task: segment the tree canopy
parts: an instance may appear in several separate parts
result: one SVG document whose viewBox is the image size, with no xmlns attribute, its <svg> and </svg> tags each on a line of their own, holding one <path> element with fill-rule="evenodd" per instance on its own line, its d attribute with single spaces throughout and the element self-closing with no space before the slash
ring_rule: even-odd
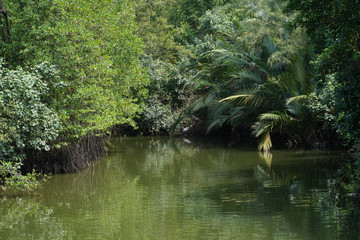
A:
<svg viewBox="0 0 360 240">
<path fill-rule="evenodd" d="M 0 55 L 2 59 L 0 73 L 1 84 L 0 105 L 1 160 L 19 159 L 24 160 L 31 151 L 47 151 L 51 149 L 61 149 L 65 146 L 71 146 L 87 136 L 103 136 L 110 133 L 111 128 L 120 124 L 127 124 L 135 126 L 135 120 L 142 108 L 141 98 L 147 94 L 145 87 L 147 79 L 139 62 L 139 57 L 143 48 L 143 41 L 135 34 L 137 27 L 135 22 L 134 7 L 130 0 L 109 1 L 65 0 L 15 1 L 1 1 L 2 12 L 6 11 L 9 23 L 4 25 L 4 18 L 0 17 Z M 5 29 L 10 26 L 11 37 Z M 9 154 L 13 154 L 13 158 L 4 157 Z"/>
<path fill-rule="evenodd" d="M 305 27 L 315 46 L 318 57 L 314 63 L 317 73 L 316 80 L 321 85 L 320 89 L 329 84 L 327 79 L 335 79 L 332 83 L 336 105 L 334 107 L 337 119 L 335 123 L 339 133 L 350 143 L 355 143 L 360 141 L 360 114 L 359 110 L 360 104 L 360 44 L 360 2 L 356 0 L 314 1 L 303 0 L 299 1 L 290 0 L 288 6 L 288 11 L 295 11 L 298 13 L 296 23 Z M 332 78 L 326 77 L 333 74 Z"/>
</svg>

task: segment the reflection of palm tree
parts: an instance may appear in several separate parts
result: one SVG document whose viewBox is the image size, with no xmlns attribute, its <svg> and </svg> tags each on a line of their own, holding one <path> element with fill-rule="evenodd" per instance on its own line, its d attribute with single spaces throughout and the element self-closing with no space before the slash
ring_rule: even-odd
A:
<svg viewBox="0 0 360 240">
<path fill-rule="evenodd" d="M 268 151 L 264 152 L 260 152 L 258 153 L 261 160 L 263 160 L 266 164 L 269 170 L 271 169 L 271 166 L 273 155 Z"/>
</svg>

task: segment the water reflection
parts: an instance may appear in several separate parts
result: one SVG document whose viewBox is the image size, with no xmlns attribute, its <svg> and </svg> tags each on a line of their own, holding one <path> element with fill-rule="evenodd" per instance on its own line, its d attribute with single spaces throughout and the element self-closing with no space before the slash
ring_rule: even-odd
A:
<svg viewBox="0 0 360 240">
<path fill-rule="evenodd" d="M 35 199 L 0 199 L 0 239 L 357 239 L 357 233 L 359 229 L 358 216 L 352 212 L 338 206 L 335 176 L 339 164 L 338 155 L 327 153 L 282 151 L 275 151 L 271 154 L 261 154 L 251 149 L 230 149 L 220 144 L 196 143 L 191 144 L 187 141 L 161 138 L 124 138 L 114 140 L 107 157 L 81 173 L 54 176 L 44 187 L 40 197 Z"/>
<path fill-rule="evenodd" d="M 25 198 L 21 197 L 9 198 L 3 197 L 1 201 L 0 214 L 0 239 L 64 239 L 66 234 L 61 222 L 57 219 L 52 217 L 53 210 L 42 206 L 40 201 L 38 198 L 30 197 Z M 36 232 L 33 231 L 36 226 Z"/>
</svg>

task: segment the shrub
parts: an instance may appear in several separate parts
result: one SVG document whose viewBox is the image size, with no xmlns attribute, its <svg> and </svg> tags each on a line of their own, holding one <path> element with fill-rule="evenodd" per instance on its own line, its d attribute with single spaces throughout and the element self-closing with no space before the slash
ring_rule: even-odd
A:
<svg viewBox="0 0 360 240">
<path fill-rule="evenodd" d="M 36 150 L 40 151 L 43 150 L 48 151 L 58 136 L 61 125 L 57 115 L 49 106 L 51 99 L 50 94 L 52 93 L 48 87 L 48 83 L 53 84 L 53 89 L 61 83 L 56 83 L 56 71 L 54 67 L 44 63 L 32 69 L 33 72 L 26 71 L 21 68 L 14 70 L 9 70 L 3 66 L 3 61 L 0 61 L 0 184 L 6 187 L 17 191 L 21 189 L 25 191 L 31 191 L 39 186 L 39 182 L 37 180 L 38 174 L 34 172 L 22 176 L 20 169 L 28 151 Z M 48 77 L 44 78 L 45 74 Z M 49 82 L 44 81 L 45 79 Z"/>
<path fill-rule="evenodd" d="M 33 149 L 38 150 L 49 150 L 52 142 L 57 138 L 61 126 L 57 115 L 48 105 L 45 100 L 48 98 L 49 90 L 47 83 L 43 79 L 39 72 L 32 73 L 19 68 L 16 70 L 8 70 L 0 63 L 0 146 L 0 159 L 22 160 L 25 150 Z M 43 64 L 42 68 L 46 68 Z"/>
<path fill-rule="evenodd" d="M 21 163 L 17 162 L 4 161 L 0 160 L 0 184 L 2 187 L 3 192 L 12 193 L 22 193 L 26 192 L 30 193 L 40 186 L 41 181 L 38 180 L 41 176 L 43 181 L 47 181 L 48 176 L 44 175 L 43 178 L 42 175 L 34 171 L 23 176 L 20 171 Z"/>
</svg>

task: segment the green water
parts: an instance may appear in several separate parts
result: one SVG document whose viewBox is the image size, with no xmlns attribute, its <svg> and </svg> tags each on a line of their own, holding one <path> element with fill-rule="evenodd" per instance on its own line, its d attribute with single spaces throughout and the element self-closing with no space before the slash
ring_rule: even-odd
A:
<svg viewBox="0 0 360 240">
<path fill-rule="evenodd" d="M 200 142 L 190 143 L 182 139 L 172 140 L 161 138 L 123 138 L 113 140 L 107 156 L 80 173 L 53 176 L 42 188 L 39 195 L 32 197 L 0 198 L 0 239 L 207 239 L 320 239 L 358 239 L 360 222 L 357 211 L 348 209 L 349 204 L 340 204 L 335 177 L 340 163 L 338 154 L 319 152 L 274 151 L 271 155 L 259 155 L 255 148 L 229 148 L 217 144 Z"/>
</svg>

